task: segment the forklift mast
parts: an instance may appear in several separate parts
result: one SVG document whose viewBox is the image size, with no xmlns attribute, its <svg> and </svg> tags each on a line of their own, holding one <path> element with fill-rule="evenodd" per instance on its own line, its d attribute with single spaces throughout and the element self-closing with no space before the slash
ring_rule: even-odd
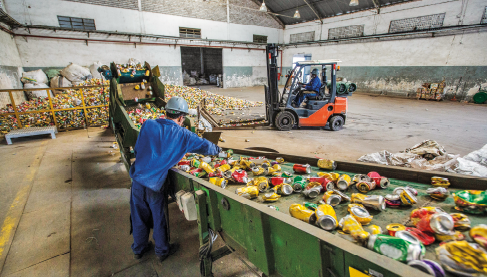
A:
<svg viewBox="0 0 487 277">
<path fill-rule="evenodd" d="M 272 127 L 273 126 L 276 113 L 279 111 L 279 106 L 278 75 L 278 67 L 277 63 L 278 51 L 278 46 L 275 44 L 268 44 L 266 48 L 267 68 L 267 73 L 268 85 L 265 89 L 265 94 L 266 118 Z"/>
</svg>

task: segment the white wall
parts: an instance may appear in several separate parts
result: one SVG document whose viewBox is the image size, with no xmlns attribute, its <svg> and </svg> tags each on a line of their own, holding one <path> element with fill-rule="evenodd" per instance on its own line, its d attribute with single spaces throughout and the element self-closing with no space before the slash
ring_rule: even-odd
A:
<svg viewBox="0 0 487 277">
<path fill-rule="evenodd" d="M 7 33 L 0 29 L 0 89 L 17 88 L 21 88 L 20 78 L 22 70 L 21 71 L 22 66 L 21 61 L 17 47 L 14 40 L 11 35 Z M 8 93 L 2 92 L 0 94 L 0 107 L 3 107 L 7 104 L 11 103 Z M 23 102 L 25 98 L 22 92 L 13 92 L 14 100 L 17 103 Z"/>
</svg>

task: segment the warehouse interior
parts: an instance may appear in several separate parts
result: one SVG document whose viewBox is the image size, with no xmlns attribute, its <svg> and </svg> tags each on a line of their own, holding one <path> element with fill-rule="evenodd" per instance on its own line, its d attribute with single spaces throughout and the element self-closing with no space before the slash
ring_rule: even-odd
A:
<svg viewBox="0 0 487 277">
<path fill-rule="evenodd" d="M 487 274 L 487 126 L 484 121 L 487 115 L 487 2 L 480 0 L 177 0 L 0 0 L 0 153 L 4 158 L 0 163 L 0 276 L 405 276 L 480 276 Z M 144 123 L 151 119 L 167 118 L 165 104 L 181 96 L 189 106 L 186 128 L 226 150 L 211 158 L 189 154 L 170 166 L 167 180 L 174 187 L 185 191 L 191 204 L 181 204 L 182 195 L 171 195 L 165 208 L 171 242 L 179 244 L 179 250 L 161 262 L 153 247 L 139 259 L 134 258 L 131 208 L 134 180 L 128 173 L 136 162 L 136 140 Z M 400 246 L 388 253 L 376 245 L 382 241 L 370 238 L 396 239 L 414 250 L 397 257 Z M 334 223 L 333 232 L 320 225 L 320 210 L 331 207 Z M 417 223 L 440 214 L 443 233 L 431 226 L 425 231 Z M 267 187 L 263 190 L 255 182 L 264 176 Z M 357 207 L 366 215 L 362 219 L 353 212 Z M 163 159 L 147 168 L 155 168 L 167 162 Z M 317 89 L 311 88 L 314 77 L 320 81 Z M 152 230 L 149 240 L 156 244 L 157 236 Z M 226 176 L 222 166 L 228 163 L 230 175 Z M 333 197 L 341 199 L 336 206 L 330 204 Z M 291 196 L 284 191 L 284 184 L 291 188 Z M 309 197 L 318 186 L 318 197 Z M 257 195 L 242 190 L 255 188 Z M 303 103 L 296 103 L 299 95 L 304 97 Z M 464 256 L 450 249 L 462 249 Z M 243 171 L 245 178 L 233 176 Z M 343 190 L 337 184 L 347 182 Z"/>
</svg>

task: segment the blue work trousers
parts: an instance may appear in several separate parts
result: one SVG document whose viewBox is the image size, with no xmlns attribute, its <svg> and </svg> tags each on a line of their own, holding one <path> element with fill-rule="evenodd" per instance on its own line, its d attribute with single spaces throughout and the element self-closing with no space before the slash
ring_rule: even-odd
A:
<svg viewBox="0 0 487 277">
<path fill-rule="evenodd" d="M 299 107 L 303 101 L 304 101 L 306 97 L 314 97 L 318 94 L 316 93 L 305 93 L 301 92 L 296 96 L 295 100 L 297 107 Z"/>
<path fill-rule="evenodd" d="M 132 245 L 133 254 L 141 254 L 148 245 L 148 243 L 150 228 L 153 227 L 153 238 L 155 242 L 155 251 L 156 255 L 165 255 L 169 253 L 169 245 L 167 233 L 167 224 L 164 209 L 165 205 L 164 194 L 163 192 L 156 192 L 136 182 L 132 183 L 130 204 L 131 210 L 131 217 L 134 243 Z"/>
</svg>

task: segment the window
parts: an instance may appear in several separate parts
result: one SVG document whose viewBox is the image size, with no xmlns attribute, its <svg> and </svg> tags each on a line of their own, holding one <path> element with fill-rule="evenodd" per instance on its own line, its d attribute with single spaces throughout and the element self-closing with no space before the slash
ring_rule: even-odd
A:
<svg viewBox="0 0 487 277">
<path fill-rule="evenodd" d="M 485 7 L 483 15 L 481 20 L 481 24 L 487 24 L 487 7 Z"/>
<path fill-rule="evenodd" d="M 402 32 L 408 31 L 423 30 L 431 29 L 435 28 L 442 27 L 445 15 L 445 13 L 440 13 L 442 14 L 437 14 L 412 18 L 408 18 L 396 20 L 392 20 L 390 24 L 389 33 Z"/>
<path fill-rule="evenodd" d="M 253 38 L 253 42 L 256 43 L 267 43 L 267 36 L 259 35 L 255 35 L 254 33 Z"/>
<path fill-rule="evenodd" d="M 309 32 L 305 32 L 301 33 L 293 34 L 290 35 L 290 43 L 304 42 L 309 41 L 314 41 L 315 36 L 315 32 L 313 31 Z"/>
<path fill-rule="evenodd" d="M 81 30 L 96 30 L 94 19 L 89 19 L 72 17 L 58 16 L 58 20 L 60 27 L 65 28 Z"/>
<path fill-rule="evenodd" d="M 180 37 L 191 38 L 201 38 L 201 29 L 192 28 L 180 27 L 179 26 L 179 31 Z"/>
<path fill-rule="evenodd" d="M 328 31 L 328 39 L 336 39 L 343 38 L 356 37 L 363 36 L 364 34 L 364 25 L 352 25 L 348 26 L 334 28 L 330 28 Z"/>
</svg>

